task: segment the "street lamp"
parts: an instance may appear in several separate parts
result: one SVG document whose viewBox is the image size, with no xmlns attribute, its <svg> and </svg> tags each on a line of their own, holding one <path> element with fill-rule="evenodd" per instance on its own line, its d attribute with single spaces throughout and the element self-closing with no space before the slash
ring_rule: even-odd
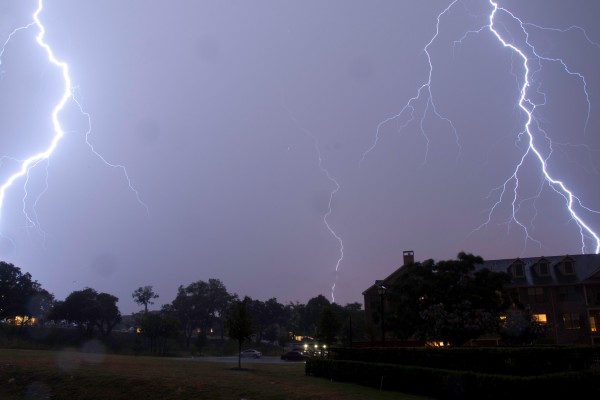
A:
<svg viewBox="0 0 600 400">
<path fill-rule="evenodd" d="M 385 323 L 384 314 L 384 296 L 387 288 L 383 283 L 383 281 L 376 281 L 377 289 L 378 292 L 380 296 L 381 314 L 381 338 L 382 346 L 384 345 L 385 341 L 385 326 L 384 321 Z"/>
</svg>

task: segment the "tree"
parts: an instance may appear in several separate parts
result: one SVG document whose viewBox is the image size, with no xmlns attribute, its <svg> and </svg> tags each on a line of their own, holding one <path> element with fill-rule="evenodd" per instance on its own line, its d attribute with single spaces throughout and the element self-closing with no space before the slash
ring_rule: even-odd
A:
<svg viewBox="0 0 600 400">
<path fill-rule="evenodd" d="M 91 288 L 86 288 L 82 290 L 73 292 L 66 297 L 64 301 L 58 301 L 55 306 L 51 315 L 51 319 L 58 320 L 64 320 L 70 323 L 76 324 L 81 330 L 86 332 L 91 336 L 94 330 L 96 315 L 96 309 L 94 306 L 94 300 L 97 294 L 95 290 Z"/>
<path fill-rule="evenodd" d="M 545 336 L 547 329 L 547 325 L 534 319 L 529 311 L 519 307 L 514 306 L 507 310 L 505 318 L 501 325 L 500 332 L 502 338 L 505 343 L 512 345 L 532 344 L 535 340 Z"/>
<path fill-rule="evenodd" d="M 203 281 L 197 281 L 185 287 L 179 286 L 176 297 L 171 304 L 163 306 L 163 311 L 175 316 L 180 322 L 180 326 L 184 334 L 186 347 L 189 348 L 193 334 L 198 328 L 202 331 L 206 331 L 209 325 L 212 315 L 209 305 L 208 292 L 208 284 Z"/>
<path fill-rule="evenodd" d="M 109 336 L 116 324 L 121 321 L 122 317 L 117 305 L 118 299 L 117 297 L 106 293 L 98 293 L 95 298 L 96 314 L 96 319 L 95 324 L 103 337 Z"/>
<path fill-rule="evenodd" d="M 305 305 L 298 302 L 290 302 L 284 306 L 286 318 L 285 327 L 287 332 L 291 332 L 293 337 L 294 336 L 302 332 L 302 316 L 304 313 Z"/>
<path fill-rule="evenodd" d="M 429 259 L 423 263 L 416 263 L 403 267 L 395 284 L 386 292 L 393 307 L 386 316 L 386 322 L 390 321 L 396 335 L 401 338 L 415 337 L 459 346 L 486 333 L 497 332 L 500 322 L 500 314 L 511 304 L 503 286 L 509 282 L 509 276 L 504 273 L 498 273 L 485 269 L 475 271 L 475 265 L 483 263 L 483 258 L 462 252 L 457 255 L 457 260 L 435 262 Z"/>
<path fill-rule="evenodd" d="M 328 346 L 335 342 L 338 334 L 342 325 L 340 321 L 333 311 L 331 306 L 323 308 L 321 314 L 319 324 L 319 336 Z"/>
<path fill-rule="evenodd" d="M 358 341 L 366 339 L 365 324 L 365 313 L 362 308 L 362 304 L 354 302 L 356 303 L 349 303 L 344 306 L 343 307 L 335 303 L 331 304 L 331 308 L 334 314 L 341 323 L 340 334 L 340 339 L 344 346 L 352 346 L 352 341 Z"/>
<path fill-rule="evenodd" d="M 319 325 L 322 311 L 327 307 L 329 307 L 331 304 L 323 295 L 319 295 L 315 297 L 310 299 L 307 303 L 303 310 L 301 317 L 301 332 L 307 335 L 311 336 L 315 336 L 318 332 Z"/>
<path fill-rule="evenodd" d="M 219 333 L 222 340 L 225 332 L 225 319 L 231 305 L 237 298 L 237 294 L 230 294 L 223 283 L 218 279 L 209 279 L 207 290 L 209 314 L 210 314 L 213 321 L 216 322 L 219 328 Z"/>
<path fill-rule="evenodd" d="M 112 295 L 105 293 L 99 293 L 90 287 L 85 289 L 73 292 L 63 301 L 56 304 L 50 317 L 55 320 L 65 320 L 72 323 L 76 323 L 79 327 L 89 335 L 93 335 L 94 329 L 97 327 L 103 337 L 108 337 L 117 323 L 121 321 L 121 314 L 117 306 L 118 298 Z"/>
<path fill-rule="evenodd" d="M 144 305 L 144 312 L 147 313 L 148 311 L 148 305 L 154 304 L 153 299 L 159 298 L 159 295 L 154 292 L 152 286 L 143 286 L 145 287 L 140 287 L 133 292 L 132 296 L 135 302 L 139 305 Z"/>
<path fill-rule="evenodd" d="M 253 333 L 252 319 L 248 310 L 248 303 L 251 301 L 247 296 L 244 300 L 235 302 L 232 307 L 226 322 L 229 337 L 238 341 L 238 369 L 241 369 L 241 354 L 243 342 L 251 337 Z"/>
<path fill-rule="evenodd" d="M 33 317 L 38 318 L 43 317 L 49 313 L 53 304 L 53 295 L 46 291 L 37 281 L 33 280 L 31 274 L 27 273 L 22 273 L 20 268 L 5 262 L 0 262 L 0 320 L 8 318 L 12 319 L 18 316 L 22 318 L 21 321 L 22 325 L 26 323 Z"/>
<path fill-rule="evenodd" d="M 178 289 L 177 295 L 171 304 L 163 306 L 163 311 L 172 314 L 178 318 L 186 340 L 186 347 L 189 348 L 193 334 L 198 329 L 206 334 L 213 323 L 221 324 L 229 308 L 231 303 L 238 296 L 229 294 L 220 280 L 210 278 L 208 282 L 200 281 L 195 282 L 185 287 L 181 285 Z"/>
<path fill-rule="evenodd" d="M 272 342 L 277 339 L 279 328 L 280 325 L 285 323 L 287 313 L 283 304 L 279 303 L 276 298 L 272 298 L 264 302 L 248 298 L 249 300 L 248 304 L 249 310 L 253 320 L 256 336 L 256 342 L 260 343 L 264 338 Z"/>
<path fill-rule="evenodd" d="M 176 336 L 178 331 L 178 320 L 172 316 L 157 312 L 149 312 L 142 315 L 138 321 L 140 325 L 142 335 L 148 339 L 149 347 L 150 352 L 162 355 L 166 353 L 168 339 Z"/>
</svg>

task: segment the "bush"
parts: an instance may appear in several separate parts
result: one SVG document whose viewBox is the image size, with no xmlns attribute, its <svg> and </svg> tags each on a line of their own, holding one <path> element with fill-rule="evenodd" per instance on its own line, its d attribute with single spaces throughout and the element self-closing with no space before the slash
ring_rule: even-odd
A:
<svg viewBox="0 0 600 400">
<path fill-rule="evenodd" d="M 567 346 L 563 347 L 553 346 L 551 347 L 521 347 L 511 348 L 497 347 L 485 348 L 481 347 L 461 348 L 401 348 L 379 349 L 332 349 L 332 353 L 335 359 L 361 361 L 375 363 L 395 364 L 485 373 L 524 376 L 572 371 L 589 370 L 594 360 L 600 359 L 600 348 L 589 346 Z"/>
<path fill-rule="evenodd" d="M 598 398 L 600 394 L 600 372 L 590 371 L 569 372 L 525 377 L 481 373 L 389 364 L 382 364 L 362 362 L 320 359 L 309 359 L 306 363 L 306 371 L 308 375 L 344 382 L 351 382 L 378 388 L 435 397 L 439 399 L 474 399 L 504 400 L 510 396 L 544 398 L 542 397 L 554 398 L 563 396 L 567 398 L 581 397 Z"/>
</svg>

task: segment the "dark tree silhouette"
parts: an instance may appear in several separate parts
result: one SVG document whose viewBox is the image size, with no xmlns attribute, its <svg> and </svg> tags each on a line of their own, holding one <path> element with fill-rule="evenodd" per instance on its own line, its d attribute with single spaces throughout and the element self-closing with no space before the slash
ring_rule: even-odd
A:
<svg viewBox="0 0 600 400">
<path fill-rule="evenodd" d="M 163 356 L 166 352 L 168 339 L 176 337 L 179 329 L 179 322 L 175 317 L 157 312 L 148 312 L 150 313 L 145 313 L 139 318 L 139 322 L 141 330 L 141 335 L 148 339 L 149 351 Z"/>
<path fill-rule="evenodd" d="M 405 266 L 401 269 L 396 282 L 386 292 L 391 304 L 389 321 L 396 335 L 401 338 L 419 338 L 438 341 L 459 346 L 488 332 L 497 332 L 500 324 L 500 315 L 510 304 L 509 298 L 503 287 L 509 282 L 509 276 L 504 273 L 493 272 L 487 269 L 475 271 L 475 265 L 484 262 L 481 257 L 462 252 L 457 255 L 457 260 L 451 260 L 435 262 L 430 260 Z"/>
<path fill-rule="evenodd" d="M 22 273 L 21 269 L 9 263 L 4 262 L 0 262 L 0 320 L 7 318 L 12 319 L 18 316 L 22 318 L 21 323 L 25 324 L 33 317 L 38 318 L 43 317 L 50 311 L 53 304 L 53 296 L 44 289 L 41 286 L 37 281 L 33 280 L 31 274 L 27 273 Z"/>
<path fill-rule="evenodd" d="M 324 343 L 328 345 L 328 346 L 335 342 L 336 338 L 339 333 L 342 324 L 338 318 L 333 311 L 331 306 L 327 306 L 322 310 L 319 323 L 319 336 Z"/>
<path fill-rule="evenodd" d="M 241 369 L 241 354 L 243 342 L 251 337 L 253 333 L 252 319 L 248 310 L 248 304 L 250 300 L 247 296 L 244 300 L 235 302 L 232 307 L 229 315 L 226 321 L 229 337 L 238 341 L 238 369 Z"/>
<path fill-rule="evenodd" d="M 147 313 L 148 311 L 148 305 L 154 304 L 153 300 L 159 298 L 159 295 L 154 292 L 152 286 L 144 286 L 138 288 L 132 293 L 132 297 L 137 304 L 144 306 L 144 312 Z"/>
<path fill-rule="evenodd" d="M 99 293 L 90 287 L 85 289 L 72 292 L 63 302 L 57 302 L 50 317 L 55 320 L 64 320 L 76 324 L 89 335 L 93 335 L 94 328 L 98 328 L 101 335 L 105 337 L 109 336 L 112 330 L 117 323 L 121 321 L 121 314 L 117 306 L 118 298 L 110 294 L 104 293 Z"/>
</svg>

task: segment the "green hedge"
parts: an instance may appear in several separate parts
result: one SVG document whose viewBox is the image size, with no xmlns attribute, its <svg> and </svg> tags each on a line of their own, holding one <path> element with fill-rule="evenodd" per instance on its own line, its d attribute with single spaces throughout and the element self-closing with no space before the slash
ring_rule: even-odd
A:
<svg viewBox="0 0 600 400">
<path fill-rule="evenodd" d="M 600 398 L 600 371 L 590 371 L 568 372 L 525 377 L 512 376 L 410 366 L 324 359 L 309 359 L 306 363 L 306 374 L 317 377 L 321 377 L 342 382 L 351 382 L 372 387 L 434 397 L 438 399 L 474 399 L 505 400 L 511 396 L 539 398 L 546 396 L 550 398 L 584 396 L 588 398 Z"/>
<path fill-rule="evenodd" d="M 600 347 L 584 346 L 550 346 L 546 347 L 519 347 L 515 348 L 495 347 L 430 348 L 396 348 L 374 349 L 332 349 L 332 357 L 337 360 L 350 360 L 377 363 L 396 364 L 485 373 L 521 376 L 528 376 L 573 371 L 589 370 L 594 360 L 600 360 Z"/>
</svg>

